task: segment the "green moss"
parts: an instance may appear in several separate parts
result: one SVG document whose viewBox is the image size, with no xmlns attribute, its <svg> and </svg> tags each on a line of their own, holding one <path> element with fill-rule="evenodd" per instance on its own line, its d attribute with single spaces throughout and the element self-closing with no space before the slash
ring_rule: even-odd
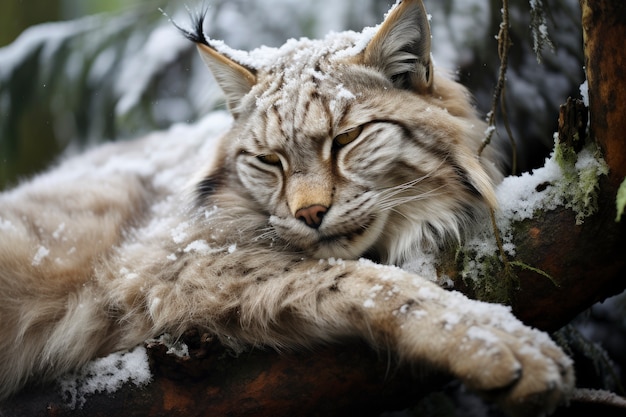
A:
<svg viewBox="0 0 626 417">
<path fill-rule="evenodd" d="M 577 176 L 576 167 L 576 163 L 578 159 L 578 156 L 572 147 L 568 146 L 557 141 L 555 145 L 554 152 L 554 159 L 557 163 L 561 169 L 565 183 L 575 183 Z"/>
<path fill-rule="evenodd" d="M 562 195 L 566 207 L 570 208 L 576 212 L 576 223 L 579 225 L 583 223 L 585 218 L 595 213 L 598 209 L 597 198 L 600 177 L 608 174 L 608 167 L 600 155 L 599 149 L 595 143 L 590 143 L 578 154 L 569 146 L 557 142 L 554 157 L 562 172 L 564 178 L 558 185 L 558 193 Z"/>
<path fill-rule="evenodd" d="M 476 299 L 483 301 L 511 305 L 511 293 L 513 288 L 518 286 L 519 282 L 516 275 L 508 268 L 507 269 L 497 254 L 477 256 L 475 252 L 464 249 L 460 249 L 457 253 L 457 260 L 463 281 L 473 289 Z"/>
<path fill-rule="evenodd" d="M 508 263 L 512 266 L 513 266 L 517 267 L 521 269 L 531 271 L 550 280 L 556 287 L 560 287 L 560 284 L 549 274 L 543 270 L 536 268 L 525 263 L 520 261 L 511 261 Z"/>
</svg>

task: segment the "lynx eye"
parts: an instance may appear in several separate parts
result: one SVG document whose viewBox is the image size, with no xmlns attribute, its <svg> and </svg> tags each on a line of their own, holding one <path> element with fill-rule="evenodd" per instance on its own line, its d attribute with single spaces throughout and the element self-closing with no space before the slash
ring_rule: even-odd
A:
<svg viewBox="0 0 626 417">
<path fill-rule="evenodd" d="M 363 129 L 363 126 L 359 126 L 352 129 L 335 137 L 334 140 L 334 145 L 340 147 L 347 145 L 357 139 L 360 135 Z"/>
<path fill-rule="evenodd" d="M 269 165 L 279 166 L 282 165 L 280 157 L 276 154 L 264 154 L 262 155 L 258 155 L 257 158 L 262 162 Z"/>
</svg>

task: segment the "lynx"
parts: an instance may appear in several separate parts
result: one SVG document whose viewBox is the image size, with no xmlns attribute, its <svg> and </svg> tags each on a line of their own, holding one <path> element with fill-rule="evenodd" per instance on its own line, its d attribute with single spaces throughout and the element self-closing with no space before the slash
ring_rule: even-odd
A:
<svg viewBox="0 0 626 417">
<path fill-rule="evenodd" d="M 257 346 L 294 349 L 358 336 L 377 349 L 391 350 L 403 362 L 426 364 L 453 374 L 473 390 L 495 396 L 500 406 L 516 416 L 547 412 L 566 401 L 574 385 L 571 361 L 545 334 L 519 323 L 506 307 L 474 301 L 397 267 L 419 250 L 434 252 L 459 240 L 496 205 L 494 186 L 501 178 L 497 151 L 476 156 L 485 129 L 463 87 L 433 69 L 429 23 L 421 0 L 404 0 L 395 5 L 378 28 L 329 35 L 323 40 L 293 40 L 278 48 L 262 48 L 249 52 L 235 51 L 203 34 L 203 15 L 196 16 L 193 30 L 186 31 L 222 89 L 232 118 L 231 129 L 217 140 L 193 137 L 184 126 L 129 142 L 105 145 L 78 156 L 0 196 L 0 398 L 5 398 L 32 381 L 52 380 L 100 355 L 133 347 L 164 332 L 176 336 L 193 327 L 212 332 L 233 349 Z M 212 115 L 205 130 L 211 133 Z"/>
</svg>

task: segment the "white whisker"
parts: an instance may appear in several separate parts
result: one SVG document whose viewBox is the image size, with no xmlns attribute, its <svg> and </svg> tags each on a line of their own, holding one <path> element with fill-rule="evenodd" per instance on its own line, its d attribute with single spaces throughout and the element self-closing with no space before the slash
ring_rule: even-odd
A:
<svg viewBox="0 0 626 417">
<path fill-rule="evenodd" d="M 384 195 L 379 202 L 378 207 L 382 210 L 388 210 L 404 204 L 416 201 L 423 200 L 436 197 L 444 194 L 439 192 L 437 192 L 446 187 L 442 185 L 438 187 L 428 191 L 413 195 L 408 195 L 396 197 L 397 193 L 390 195 Z"/>
</svg>

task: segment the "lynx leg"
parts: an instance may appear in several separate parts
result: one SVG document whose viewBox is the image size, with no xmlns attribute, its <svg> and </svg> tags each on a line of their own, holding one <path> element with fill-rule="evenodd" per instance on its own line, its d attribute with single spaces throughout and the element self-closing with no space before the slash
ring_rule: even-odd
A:
<svg viewBox="0 0 626 417">
<path fill-rule="evenodd" d="M 470 388 L 497 402 L 513 415 L 527 415 L 551 411 L 559 404 L 566 401 L 574 383 L 570 359 L 543 333 L 525 326 L 514 317 L 506 307 L 470 300 L 459 293 L 446 291 L 426 280 L 393 267 L 384 267 L 367 262 L 351 261 L 316 261 L 294 260 L 288 263 L 280 260 L 285 270 L 278 270 L 279 261 L 244 265 L 248 273 L 242 275 L 236 257 L 227 262 L 238 279 L 220 281 L 220 288 L 212 291 L 213 297 L 202 301 L 194 294 L 199 307 L 193 316 L 194 325 L 209 327 L 218 334 L 227 335 L 224 341 L 228 343 L 234 340 L 283 348 L 312 345 L 324 341 L 342 340 L 347 336 L 361 337 L 379 349 L 391 349 L 401 359 L 411 363 L 427 364 L 455 375 Z M 159 327 L 166 330 L 190 318 L 177 317 L 175 305 L 182 301 L 188 305 L 188 294 L 168 290 L 165 286 L 159 291 L 159 309 L 151 312 Z M 187 285 L 179 281 L 176 286 L 181 288 Z M 212 268 L 225 268 L 214 262 Z M 180 277 L 193 276 L 184 272 Z"/>
</svg>

